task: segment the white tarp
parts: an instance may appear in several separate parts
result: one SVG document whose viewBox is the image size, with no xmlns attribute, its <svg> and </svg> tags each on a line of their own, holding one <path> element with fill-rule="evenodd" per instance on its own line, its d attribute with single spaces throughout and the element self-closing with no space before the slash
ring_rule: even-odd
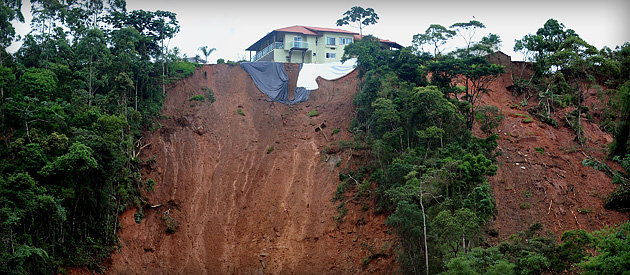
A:
<svg viewBox="0 0 630 275">
<path fill-rule="evenodd" d="M 303 65 L 299 73 L 296 87 L 302 87 L 309 91 L 318 89 L 318 85 L 316 81 L 317 77 L 321 77 L 326 80 L 335 80 L 343 77 L 352 72 L 355 68 L 357 61 L 356 57 L 341 63 L 341 61 L 321 64 L 303 64 Z"/>
</svg>

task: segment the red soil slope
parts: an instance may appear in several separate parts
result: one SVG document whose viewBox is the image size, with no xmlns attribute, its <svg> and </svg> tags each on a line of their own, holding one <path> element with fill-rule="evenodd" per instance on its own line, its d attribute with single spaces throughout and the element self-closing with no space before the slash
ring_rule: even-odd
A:
<svg viewBox="0 0 630 275">
<path fill-rule="evenodd" d="M 371 255 L 367 248 L 391 247 L 394 238 L 387 233 L 383 217 L 360 211 L 357 206 L 350 206 L 346 222 L 338 224 L 333 220 L 337 205 L 330 201 L 337 187 L 339 169 L 345 167 L 352 155 L 339 154 L 337 161 L 346 162 L 339 168 L 322 153 L 324 147 L 340 139 L 349 139 L 348 126 L 353 114 L 352 98 L 357 86 L 356 72 L 338 81 L 320 81 L 320 89 L 313 92 L 308 102 L 290 106 L 265 101 L 266 97 L 256 88 L 248 74 L 238 66 L 223 64 L 205 66 L 167 91 L 162 114 L 167 118 L 160 121 L 163 127 L 146 135 L 144 142 L 149 145 L 142 151 L 141 160 L 155 159 L 145 169 L 143 178 L 156 180 L 155 190 L 147 195 L 149 204 L 157 207 L 146 207 L 141 223 L 134 222 L 135 209 L 127 210 L 121 217 L 121 248 L 113 254 L 108 274 L 231 274 L 296 273 L 301 274 L 390 272 L 395 266 L 394 256 L 379 257 L 363 267 L 362 260 Z M 203 93 L 202 86 L 211 88 L 216 98 L 215 103 L 188 101 L 191 96 Z M 165 212 L 175 219 L 179 227 L 173 235 L 165 233 Z M 299 66 L 289 63 L 286 67 L 291 81 L 289 91 L 294 90 Z M 311 117 L 306 114 L 316 109 L 320 115 Z M 353 222 L 362 218 L 366 225 L 357 225 Z M 340 134 L 330 135 L 335 128 L 342 129 Z M 387 256 L 394 253 L 388 248 Z M 324 130 L 315 131 L 318 126 Z M 237 113 L 240 108 L 244 115 Z"/>
<path fill-rule="evenodd" d="M 393 247 L 396 241 L 384 225 L 385 218 L 359 209 L 359 205 L 347 203 L 349 212 L 342 224 L 333 221 L 337 206 L 330 201 L 338 183 L 338 172 L 365 156 L 356 152 L 340 151 L 333 143 L 341 139 L 349 140 L 348 125 L 354 114 L 352 98 L 358 84 L 355 73 L 337 81 L 320 81 L 320 89 L 312 93 L 309 101 L 291 107 L 267 101 L 241 67 L 224 64 L 206 66 L 168 91 L 163 110 L 162 128 L 146 135 L 145 144 L 149 144 L 141 153 L 142 160 L 154 159 L 145 169 L 143 178 L 156 180 L 155 191 L 146 195 L 150 204 L 141 223 L 134 222 L 134 208 L 121 215 L 121 248 L 113 254 L 108 274 L 176 274 L 291 273 L 306 274 L 391 273 L 396 267 Z M 554 128 L 535 120 L 527 124 L 519 114 L 529 114 L 514 107 L 521 101 L 504 87 L 511 84 L 511 75 L 505 75 L 491 85 L 491 91 L 482 102 L 498 106 L 506 116 L 500 127 L 498 173 L 490 179 L 497 206 L 497 216 L 489 229 L 497 233 L 488 236 L 489 242 L 495 244 L 537 222 L 559 236 L 563 231 L 578 228 L 593 230 L 628 220 L 628 215 L 603 209 L 601 198 L 613 190 L 611 180 L 602 173 L 580 163 L 587 154 L 603 159 L 606 145 L 613 139 L 592 123 L 586 122 L 584 126 L 588 144 L 583 147 L 575 145 L 573 132 L 565 127 Z M 191 96 L 204 93 L 201 87 L 211 87 L 217 100 L 213 104 L 188 101 Z M 180 225 L 174 234 L 166 234 L 164 216 L 167 211 Z M 289 89 L 294 90 L 298 67 L 290 64 L 286 66 L 291 81 Z M 361 264 L 371 253 L 368 248 L 380 254 L 365 266 Z M 321 114 L 311 117 L 306 114 L 315 109 Z M 332 129 L 341 128 L 341 133 L 332 136 Z M 322 152 L 325 147 L 331 148 L 328 156 Z M 537 152 L 536 147 L 544 149 L 543 155 Z M 588 102 L 596 102 L 591 94 Z M 476 135 L 484 136 L 477 128 Z M 245 115 L 237 114 L 239 108 Z"/>
<path fill-rule="evenodd" d="M 597 124 L 584 119 L 584 134 L 588 141 L 584 146 L 578 146 L 574 139 L 576 134 L 566 126 L 562 117 L 568 110 L 559 110 L 556 118 L 561 126 L 556 128 L 540 122 L 533 114 L 529 114 L 526 109 L 538 104 L 537 97 L 529 98 L 529 106 L 519 107 L 522 97 L 517 97 L 505 88 L 513 83 L 511 75 L 505 74 L 492 83 L 490 93 L 483 98 L 482 105 L 497 105 L 506 117 L 498 128 L 500 137 L 498 150 L 503 154 L 497 158 L 499 169 L 497 174 L 489 179 L 496 201 L 498 213 L 491 227 L 499 234 L 495 237 L 489 236 L 489 241 L 495 244 L 520 231 L 528 228 L 537 221 L 543 225 L 543 232 L 551 231 L 559 238 L 564 231 L 572 229 L 584 229 L 590 231 L 600 229 L 606 225 L 611 225 L 627 221 L 629 215 L 614 211 L 609 211 L 603 208 L 602 199 L 614 189 L 610 179 L 604 173 L 582 165 L 582 160 L 587 156 L 593 156 L 601 160 L 605 158 L 607 146 L 613 139 L 610 135 L 600 130 Z M 602 109 L 593 107 L 599 102 L 593 89 L 587 93 L 587 105 L 592 110 Z M 523 115 L 528 115 L 534 120 L 528 123 Z M 474 132 L 479 136 L 484 136 L 477 128 Z"/>
</svg>

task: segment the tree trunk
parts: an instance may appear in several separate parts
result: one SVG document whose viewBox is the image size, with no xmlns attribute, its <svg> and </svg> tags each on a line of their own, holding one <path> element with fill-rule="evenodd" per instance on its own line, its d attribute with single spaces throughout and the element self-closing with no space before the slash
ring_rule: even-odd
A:
<svg viewBox="0 0 630 275">
<path fill-rule="evenodd" d="M 583 144 L 583 140 L 581 123 L 582 105 L 582 82 L 581 77 L 582 76 L 578 77 L 578 107 L 577 128 L 577 136 L 578 142 L 581 146 Z"/>
<path fill-rule="evenodd" d="M 421 190 L 420 203 L 421 209 L 423 217 L 423 228 L 424 240 L 425 260 L 426 274 L 429 275 L 429 271 L 428 252 L 427 238 L 426 219 L 425 210 L 424 210 L 422 198 L 422 192 Z"/>
</svg>

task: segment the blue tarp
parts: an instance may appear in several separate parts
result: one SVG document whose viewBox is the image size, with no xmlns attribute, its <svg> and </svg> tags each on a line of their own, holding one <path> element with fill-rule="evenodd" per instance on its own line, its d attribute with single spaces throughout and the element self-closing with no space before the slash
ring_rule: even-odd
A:
<svg viewBox="0 0 630 275">
<path fill-rule="evenodd" d="M 288 101 L 288 76 L 282 63 L 265 61 L 261 62 L 251 62 L 241 63 L 241 67 L 249 74 L 260 91 L 269 96 L 270 101 L 280 102 L 289 105 L 307 101 L 312 90 L 318 89 L 318 85 L 316 81 L 317 77 L 321 77 L 327 80 L 336 80 L 348 74 L 354 70 L 357 62 L 356 57 L 344 63 L 338 62 L 319 64 L 301 64 L 297 82 L 297 86 L 292 100 Z"/>
<path fill-rule="evenodd" d="M 270 62 L 251 62 L 241 63 L 241 66 L 250 76 L 259 90 L 268 96 L 270 101 L 280 102 L 286 104 L 288 100 L 288 77 L 282 63 Z"/>
</svg>

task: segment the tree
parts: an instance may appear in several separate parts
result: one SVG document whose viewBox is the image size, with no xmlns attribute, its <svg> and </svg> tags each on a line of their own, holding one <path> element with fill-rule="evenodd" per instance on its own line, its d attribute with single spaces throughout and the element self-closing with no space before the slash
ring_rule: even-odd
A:
<svg viewBox="0 0 630 275">
<path fill-rule="evenodd" d="M 628 141 L 630 138 L 630 80 L 624 84 L 620 86 L 619 90 L 620 104 L 621 110 L 619 120 L 617 124 L 617 128 L 615 132 L 615 140 L 611 149 L 611 155 L 624 157 L 622 156 L 630 154 L 630 149 L 629 151 L 630 144 Z"/>
<path fill-rule="evenodd" d="M 535 35 L 529 34 L 525 35 L 521 40 L 516 40 L 514 51 L 524 51 L 526 50 L 534 52 L 534 57 L 537 67 L 537 73 L 542 74 L 547 74 L 552 73 L 552 64 L 549 58 L 557 52 L 561 50 L 563 41 L 572 36 L 580 37 L 571 29 L 565 29 L 565 25 L 554 19 L 550 19 L 545 22 L 543 27 L 538 29 Z"/>
<path fill-rule="evenodd" d="M 601 63 L 601 61 L 596 48 L 577 36 L 570 36 L 562 42 L 559 49 L 549 58 L 552 64 L 570 78 L 574 80 L 575 89 L 577 94 L 577 112 L 575 130 L 578 143 L 583 144 L 585 141 L 582 135 L 582 127 L 581 118 L 583 110 L 583 84 L 587 81 L 587 88 L 595 81 L 588 71 L 597 63 Z"/>
<path fill-rule="evenodd" d="M 470 55 L 470 47 L 474 44 L 473 39 L 476 33 L 477 29 L 485 28 L 484 24 L 476 20 L 472 20 L 468 22 L 462 22 L 453 24 L 448 28 L 454 29 L 457 34 L 462 37 L 466 45 L 465 56 Z"/>
<path fill-rule="evenodd" d="M 424 44 L 432 45 L 434 49 L 434 57 L 437 61 L 438 56 L 441 52 L 440 47 L 442 46 L 451 38 L 457 33 L 452 30 L 450 30 L 443 26 L 438 24 L 432 24 L 427 29 L 424 34 L 417 34 L 413 36 L 412 44 L 416 49 L 422 49 Z"/>
<path fill-rule="evenodd" d="M 363 38 L 362 30 L 364 26 L 368 26 L 371 25 L 376 24 L 379 19 L 378 15 L 375 13 L 374 9 L 370 8 L 365 9 L 359 6 L 354 6 L 343 14 L 345 16 L 342 18 L 337 20 L 336 25 L 339 26 L 354 24 L 356 24 L 360 31 L 360 37 Z"/>
<path fill-rule="evenodd" d="M 104 35 L 99 29 L 93 28 L 86 32 L 86 34 L 76 45 L 76 56 L 81 66 L 85 66 L 88 68 L 82 68 L 80 73 L 87 79 L 88 101 L 88 106 L 91 106 L 93 101 L 94 95 L 105 82 L 103 78 L 107 76 L 101 73 L 107 65 L 111 56 L 108 48 L 107 47 Z"/>
<path fill-rule="evenodd" d="M 6 48 L 11 45 L 15 37 L 15 29 L 10 22 L 17 19 L 20 22 L 24 23 L 24 18 L 20 10 L 21 9 L 22 1 L 20 0 L 3 0 L 0 4 L 0 66 L 4 65 L 3 64 L 3 56 Z"/>
<path fill-rule="evenodd" d="M 202 51 L 202 52 L 205 57 L 204 63 L 207 63 L 208 61 L 208 56 L 216 50 L 216 48 L 210 48 L 209 50 L 208 46 L 203 46 L 198 49 Z"/>
</svg>

